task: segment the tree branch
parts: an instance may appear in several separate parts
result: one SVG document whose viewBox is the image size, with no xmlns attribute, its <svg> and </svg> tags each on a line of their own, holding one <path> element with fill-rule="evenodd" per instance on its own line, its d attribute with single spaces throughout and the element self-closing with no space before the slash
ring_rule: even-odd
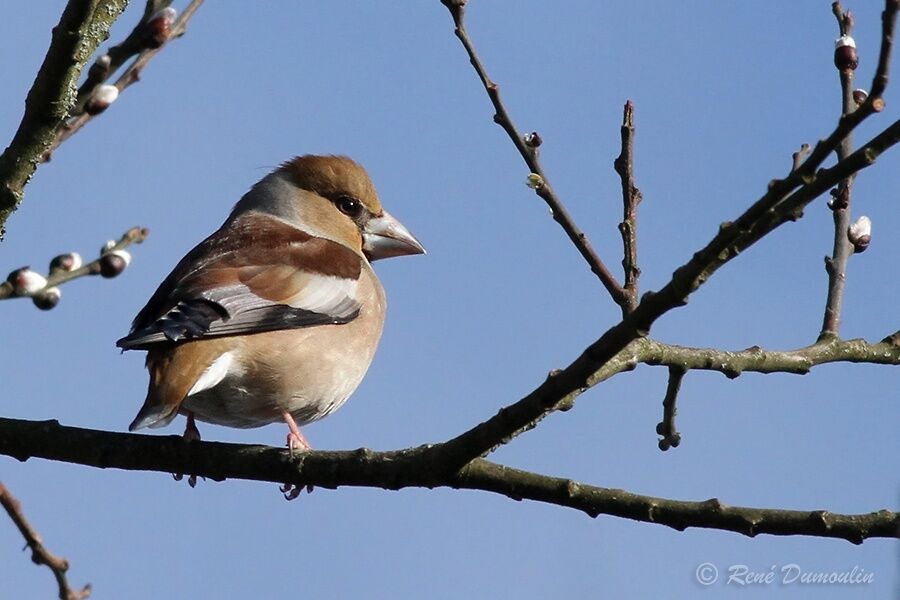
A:
<svg viewBox="0 0 900 600">
<path fill-rule="evenodd" d="M 5 223 L 24 197 L 24 188 L 35 171 L 45 152 L 52 144 L 57 131 L 61 127 L 75 103 L 77 84 L 82 68 L 96 49 L 108 36 L 109 28 L 126 6 L 128 0 L 70 0 L 53 32 L 50 46 L 27 97 L 23 118 L 10 144 L 0 157 L 0 240 L 5 232 Z"/>
<path fill-rule="evenodd" d="M 536 146 L 530 146 L 523 135 L 517 129 L 511 119 L 501 99 L 498 85 L 490 79 L 474 48 L 464 26 L 464 10 L 465 0 L 440 0 L 450 12 L 454 21 L 456 35 L 463 45 L 475 70 L 495 109 L 494 121 L 503 128 L 530 169 L 530 185 L 551 210 L 552 217 L 557 221 L 616 303 L 622 308 L 624 315 L 629 311 L 629 298 L 625 291 L 608 269 L 594 249 L 587 237 L 580 229 L 550 185 L 549 180 L 540 163 Z"/>
<path fill-rule="evenodd" d="M 55 421 L 34 422 L 0 418 L 0 453 L 23 461 L 35 457 L 103 468 L 192 474 L 214 480 L 239 479 L 331 488 L 346 486 L 373 487 L 394 490 L 409 487 L 447 487 L 500 493 L 516 500 L 527 499 L 573 508 L 594 517 L 604 514 L 669 526 L 680 531 L 693 526 L 731 531 L 744 534 L 807 535 L 845 539 L 857 544 L 871 537 L 900 537 L 900 514 L 886 510 L 860 515 L 839 515 L 824 511 L 795 511 L 724 506 L 717 498 L 701 502 L 688 502 L 638 495 L 621 490 L 598 487 L 515 469 L 483 460 L 474 460 L 458 473 L 435 461 L 429 446 L 380 453 L 365 449 L 335 452 L 309 451 L 292 458 L 287 450 L 266 446 L 187 441 L 178 436 L 154 436 L 100 431 L 61 426 Z"/>
<path fill-rule="evenodd" d="M 72 113 L 74 117 L 67 122 L 58 130 L 55 138 L 42 157 L 43 162 L 51 159 L 52 152 L 92 120 L 100 113 L 85 111 L 85 105 L 90 99 L 95 89 L 102 84 L 120 67 L 133 56 L 137 55 L 136 59 L 113 84 L 119 93 L 140 80 L 140 76 L 145 66 L 172 40 L 179 38 L 185 33 L 188 22 L 200 6 L 204 0 L 193 0 L 173 23 L 168 34 L 156 44 L 149 46 L 146 29 L 149 20 L 156 11 L 171 4 L 171 0 L 149 0 L 143 17 L 124 41 L 110 49 L 107 54 L 101 56 L 91 69 L 89 76 L 79 90 L 76 106 Z"/>
<path fill-rule="evenodd" d="M 750 372 L 766 374 L 777 373 L 806 374 L 815 366 L 838 362 L 892 365 L 900 365 L 900 344 L 889 337 L 878 343 L 871 344 L 861 339 L 847 340 L 824 340 L 799 349 L 784 351 L 773 351 L 761 349 L 757 346 L 739 351 L 731 351 L 709 348 L 686 347 L 661 343 L 648 338 L 637 339 L 621 354 L 635 365 L 639 363 L 683 368 L 687 370 L 708 370 L 720 372 L 730 378 L 735 378 L 743 373 Z"/>
<path fill-rule="evenodd" d="M 82 600 L 89 597 L 91 593 L 91 587 L 88 583 L 80 591 L 73 590 L 69 585 L 67 577 L 69 566 L 68 561 L 51 553 L 43 544 L 40 536 L 27 520 L 21 508 L 21 504 L 1 482 L 0 484 L 0 503 L 3 507 L 24 538 L 28 547 L 32 552 L 32 561 L 38 565 L 44 565 L 50 568 L 57 582 L 58 588 L 58 597 L 62 600 Z"/>
<path fill-rule="evenodd" d="M 619 175 L 621 180 L 623 203 L 623 220 L 619 225 L 623 243 L 624 290 L 628 298 L 628 311 L 633 311 L 638 301 L 638 279 L 640 275 L 640 270 L 637 263 L 637 231 L 636 227 L 637 213 L 637 208 L 642 199 L 642 194 L 635 184 L 634 179 L 634 159 L 633 154 L 634 124 L 634 107 L 632 101 L 628 100 L 625 105 L 621 130 L 621 150 L 619 155 L 614 161 L 614 169 Z"/>
<path fill-rule="evenodd" d="M 124 233 L 117 242 L 110 240 L 103 248 L 98 258 L 82 266 L 80 256 L 75 253 L 59 255 L 50 262 L 50 271 L 41 287 L 28 290 L 19 289 L 14 282 L 17 273 L 30 268 L 24 267 L 11 273 L 7 280 L 0 284 L 0 300 L 22 297 L 40 298 L 46 291 L 67 282 L 84 276 L 101 275 L 107 278 L 116 277 L 128 265 L 129 259 L 122 251 L 131 245 L 142 243 L 150 233 L 146 228 L 134 227 Z"/>
<path fill-rule="evenodd" d="M 670 281 L 657 292 L 646 292 L 637 308 L 624 319 L 609 329 L 565 369 L 553 371 L 541 385 L 522 399 L 501 409 L 498 414 L 434 449 L 442 454 L 442 460 L 461 468 L 470 460 L 484 455 L 530 428 L 551 412 L 569 407 L 580 394 L 600 381 L 598 375 L 604 366 L 633 341 L 647 336 L 653 323 L 668 311 L 685 305 L 690 294 L 697 290 L 713 273 L 748 247 L 785 222 L 798 219 L 806 205 L 843 178 L 871 165 L 879 154 L 900 141 L 900 120 L 847 158 L 831 168 L 821 170 L 795 192 L 784 198 L 785 189 L 794 187 L 789 183 L 775 182 L 766 194 L 735 221 L 721 226 L 718 234 L 686 263 L 675 271 Z"/>
<path fill-rule="evenodd" d="M 820 337 L 835 337 L 839 336 L 840 320 L 848 259 L 853 252 L 853 246 L 847 236 L 850 223 L 853 176 L 842 181 L 833 193 L 833 198 L 829 205 L 833 213 L 834 231 L 832 255 L 824 260 L 828 277 L 827 297 Z M 856 58 L 857 51 L 854 43 L 852 50 L 849 46 L 836 49 L 835 63 L 838 68 L 841 86 L 842 116 L 846 116 L 856 110 L 857 104 L 853 96 L 854 86 L 854 72 L 858 62 Z M 854 23 L 851 13 L 844 11 L 839 2 L 833 2 L 832 9 L 839 26 L 840 40 L 852 40 L 851 36 Z M 836 150 L 837 160 L 843 160 L 851 154 L 853 149 L 853 133 L 848 133 Z M 852 52 L 851 60 L 839 60 L 842 50 Z"/>
<path fill-rule="evenodd" d="M 653 323 L 666 312 L 686 304 L 691 293 L 697 290 L 718 269 L 785 222 L 800 219 L 805 206 L 842 180 L 873 164 L 877 157 L 900 140 L 900 120 L 894 123 L 852 154 L 829 169 L 819 169 L 824 161 L 850 132 L 868 116 L 880 111 L 884 105 L 881 95 L 887 82 L 892 35 L 900 0 L 886 0 L 880 58 L 873 84 L 873 92 L 857 110 L 841 117 L 830 135 L 816 144 L 805 161 L 783 179 L 771 181 L 765 194 L 733 222 L 723 223 L 715 237 L 674 272 L 670 281 L 657 292 L 647 292 L 636 308 L 606 332 L 565 369 L 553 371 L 541 385 L 519 401 L 504 407 L 494 416 L 433 449 L 442 456 L 440 462 L 460 468 L 473 459 L 482 456 L 528 429 L 551 412 L 568 408 L 582 392 L 599 382 L 602 368 L 633 341 L 647 336 Z M 442 0 L 459 24 L 464 0 Z M 457 27 L 457 34 L 467 47 L 465 32 Z M 483 74 L 476 57 L 469 51 L 477 71 Z M 493 88 L 484 74 L 482 80 L 489 92 Z"/>
<path fill-rule="evenodd" d="M 677 397 L 683 379 L 687 371 L 683 366 L 670 365 L 669 370 L 667 388 L 663 402 L 663 420 L 657 424 L 656 432 L 661 438 L 658 443 L 660 450 L 665 451 L 680 445 L 681 436 L 676 427 L 675 422 Z"/>
</svg>

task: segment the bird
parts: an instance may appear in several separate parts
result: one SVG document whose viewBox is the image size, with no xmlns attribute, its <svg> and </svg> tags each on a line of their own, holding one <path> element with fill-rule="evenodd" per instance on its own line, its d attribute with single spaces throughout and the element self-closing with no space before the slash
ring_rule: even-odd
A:
<svg viewBox="0 0 900 600">
<path fill-rule="evenodd" d="M 187 416 L 185 439 L 200 439 L 195 420 L 237 428 L 254 428 L 281 421 L 288 425 L 287 445 L 291 452 L 311 449 L 300 427 L 327 416 L 342 406 L 361 382 L 373 358 L 382 332 L 386 306 L 385 292 L 370 263 L 395 256 L 425 254 L 424 246 L 396 219 L 382 208 L 376 189 L 365 169 L 347 156 L 302 155 L 286 161 L 258 182 L 238 201 L 222 226 L 184 256 L 135 317 L 128 335 L 116 341 L 119 349 L 146 351 L 146 367 L 150 374 L 147 397 L 128 430 L 165 427 L 179 414 Z"/>
</svg>

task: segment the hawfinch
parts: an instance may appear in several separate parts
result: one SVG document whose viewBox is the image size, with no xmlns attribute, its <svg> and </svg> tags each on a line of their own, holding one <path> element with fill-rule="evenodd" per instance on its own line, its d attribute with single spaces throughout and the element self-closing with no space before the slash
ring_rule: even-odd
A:
<svg viewBox="0 0 900 600">
<path fill-rule="evenodd" d="M 339 408 L 358 386 L 373 358 L 382 330 L 386 303 L 384 291 L 369 263 L 381 258 L 424 253 L 424 249 L 402 224 L 383 210 L 371 180 L 361 166 L 347 157 L 306 155 L 292 159 L 254 185 L 236 205 L 223 225 L 182 259 L 134 319 L 130 334 L 116 342 L 122 350 L 144 349 L 150 378 L 147 398 L 128 430 L 166 426 L 180 413 L 189 418 L 185 437 L 199 437 L 193 419 L 231 427 L 252 428 L 283 420 L 289 426 L 288 447 L 309 448 L 298 426 L 320 419 Z"/>
</svg>

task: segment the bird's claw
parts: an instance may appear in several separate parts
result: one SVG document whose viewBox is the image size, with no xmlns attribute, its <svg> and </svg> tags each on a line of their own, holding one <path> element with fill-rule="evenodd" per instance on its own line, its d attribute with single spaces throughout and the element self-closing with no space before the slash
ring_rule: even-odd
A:
<svg viewBox="0 0 900 600">
<path fill-rule="evenodd" d="M 313 485 L 309 484 L 305 486 L 298 486 L 294 484 L 286 483 L 279 487 L 280 492 L 283 494 L 286 500 L 291 501 L 299 497 L 305 489 L 310 494 L 314 489 Z"/>
</svg>

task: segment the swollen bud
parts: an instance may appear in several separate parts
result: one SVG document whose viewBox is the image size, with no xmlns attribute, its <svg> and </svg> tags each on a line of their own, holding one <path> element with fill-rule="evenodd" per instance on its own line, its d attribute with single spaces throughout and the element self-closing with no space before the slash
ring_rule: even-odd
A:
<svg viewBox="0 0 900 600">
<path fill-rule="evenodd" d="M 100 259 L 100 274 L 105 278 L 113 278 L 120 274 L 129 265 L 131 258 L 131 254 L 124 250 L 113 250 L 102 255 Z"/>
<path fill-rule="evenodd" d="M 93 116 L 101 113 L 109 107 L 117 98 L 119 94 L 119 90 L 115 85 L 103 84 L 96 87 L 85 106 L 85 112 Z"/>
<path fill-rule="evenodd" d="M 859 88 L 852 92 L 852 96 L 857 106 L 861 105 L 865 102 L 868 97 L 868 92 L 864 89 Z"/>
<path fill-rule="evenodd" d="M 148 48 L 155 49 L 161 47 L 169 38 L 171 34 L 171 27 L 176 17 L 177 13 L 175 9 L 171 7 L 166 7 L 153 14 L 143 26 L 144 45 Z"/>
<path fill-rule="evenodd" d="M 856 69 L 858 65 L 858 56 L 854 39 L 848 35 L 841 35 L 835 42 L 834 62 L 836 67 L 841 71 L 851 71 Z"/>
<path fill-rule="evenodd" d="M 55 271 L 72 271 L 81 267 L 83 263 L 81 256 L 77 253 L 69 253 L 56 256 L 51 260 L 49 268 L 51 273 Z"/>
<path fill-rule="evenodd" d="M 111 63 L 111 57 L 107 54 L 103 54 L 102 56 L 98 57 L 90 68 L 88 74 L 88 79 L 97 82 L 103 81 L 110 75 Z"/>
<path fill-rule="evenodd" d="M 526 185 L 530 188 L 536 190 L 540 189 L 544 185 L 544 181 L 541 175 L 534 173 L 530 173 L 526 179 Z"/>
<path fill-rule="evenodd" d="M 871 220 L 866 216 L 860 216 L 857 221 L 850 225 L 848 229 L 848 239 L 854 247 L 854 252 L 860 253 L 866 250 L 871 241 Z"/>
<path fill-rule="evenodd" d="M 13 287 L 15 294 L 21 296 L 28 296 L 44 288 L 48 281 L 41 275 L 33 271 L 27 266 L 13 271 L 8 275 L 7 280 Z"/>
<path fill-rule="evenodd" d="M 61 292 L 58 287 L 52 287 L 41 291 L 41 292 L 32 296 L 32 300 L 35 306 L 41 310 L 50 310 L 58 304 L 61 296 Z"/>
<path fill-rule="evenodd" d="M 531 148 L 538 148 L 542 143 L 542 139 L 537 132 L 532 132 L 523 136 L 523 140 L 526 145 Z"/>
</svg>

